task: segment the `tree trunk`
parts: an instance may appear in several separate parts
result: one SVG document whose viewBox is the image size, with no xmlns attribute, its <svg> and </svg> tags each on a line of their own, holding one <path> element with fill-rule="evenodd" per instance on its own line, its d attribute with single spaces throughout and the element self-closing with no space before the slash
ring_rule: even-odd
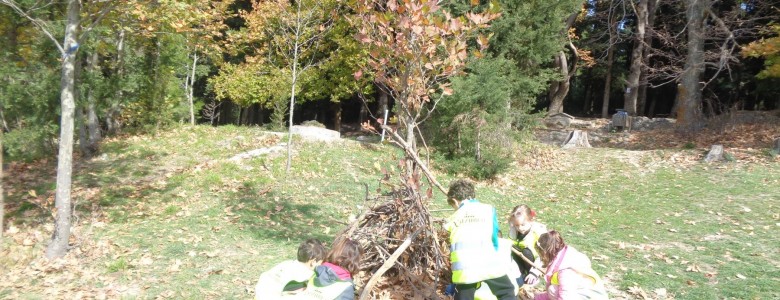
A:
<svg viewBox="0 0 780 300">
<path fill-rule="evenodd" d="M 573 130 L 575 131 L 570 132 L 562 146 L 563 149 L 580 148 L 592 148 L 589 142 L 588 135 L 587 131 L 577 130 Z"/>
<path fill-rule="evenodd" d="M 653 94 L 653 95 L 651 98 L 650 104 L 648 110 L 648 117 L 652 118 L 655 117 L 655 112 L 657 101 L 657 95 Z"/>
<path fill-rule="evenodd" d="M 559 51 L 555 58 L 555 66 L 559 71 L 563 79 L 560 81 L 555 81 L 551 83 L 551 86 L 548 92 L 550 103 L 548 110 L 548 115 L 550 115 L 563 112 L 563 101 L 568 93 L 570 85 L 569 79 L 568 64 L 566 56 L 563 51 Z"/>
<path fill-rule="evenodd" d="M 609 108 L 611 92 L 612 72 L 613 65 L 614 61 L 614 45 L 611 45 L 608 51 L 607 62 L 607 68 L 605 81 L 604 92 L 602 102 L 601 118 L 608 118 L 609 114 Z"/>
<path fill-rule="evenodd" d="M 704 31 L 705 11 L 710 5 L 710 0 L 686 0 L 686 9 L 687 31 L 688 40 L 687 47 L 688 52 L 686 59 L 684 72 L 682 75 L 681 82 L 684 92 L 682 96 L 677 98 L 681 101 L 677 107 L 677 124 L 683 130 L 696 130 L 701 126 L 702 118 L 702 111 L 701 106 L 702 102 L 701 79 L 704 69 Z"/>
<path fill-rule="evenodd" d="M 646 32 L 644 39 L 644 49 L 642 59 L 643 68 L 640 74 L 638 95 L 637 102 L 637 115 L 644 116 L 646 112 L 648 81 L 648 72 L 647 67 L 649 63 L 650 47 L 652 47 L 652 43 L 653 35 Z M 654 24 L 657 0 L 648 0 L 647 5 L 647 16 L 646 31 L 652 31 Z"/>
<path fill-rule="evenodd" d="M 105 120 L 107 132 L 110 134 L 115 134 L 119 129 L 119 122 L 115 119 L 118 117 L 120 110 L 120 103 L 122 102 L 123 94 L 122 85 L 121 83 L 123 79 L 124 69 L 124 63 L 125 29 L 120 28 L 117 40 L 117 55 L 114 63 L 115 75 L 114 73 L 115 81 L 115 94 L 114 99 L 105 113 Z"/>
<path fill-rule="evenodd" d="M 240 110 L 240 118 L 239 125 L 243 125 L 245 126 L 249 125 L 249 117 L 250 107 L 242 107 Z"/>
<path fill-rule="evenodd" d="M 648 16 L 648 1 L 640 1 L 634 6 L 637 17 L 637 23 L 633 49 L 630 60 L 631 60 L 628 77 L 627 78 L 627 85 L 624 97 L 624 110 L 631 116 L 637 116 L 637 101 L 639 80 L 642 70 L 642 65 L 644 49 L 645 32 Z"/>
<path fill-rule="evenodd" d="M 382 87 L 378 88 L 379 97 L 378 106 L 378 111 L 376 114 L 377 117 L 383 117 L 385 113 L 385 112 L 388 108 L 388 94 L 386 90 Z"/>
<path fill-rule="evenodd" d="M 3 138 L 4 130 L 0 127 L 0 243 L 2 243 L 4 228 L 4 188 L 3 190 L 4 185 L 3 176 L 4 172 L 3 167 L 3 151 L 4 153 L 3 144 Z"/>
<path fill-rule="evenodd" d="M 79 149 L 81 154 L 84 158 L 88 158 L 94 156 L 90 149 L 86 124 L 84 109 L 80 107 L 76 107 L 76 121 L 78 128 L 79 145 Z"/>
<path fill-rule="evenodd" d="M 93 156 L 93 154 L 89 145 L 88 130 L 86 124 L 85 109 L 83 106 L 83 101 L 80 99 L 81 95 L 82 76 L 81 76 L 83 67 L 82 64 L 82 57 L 77 55 L 74 67 L 75 68 L 74 73 L 75 80 L 74 85 L 74 101 L 77 105 L 75 112 L 76 113 L 76 117 L 75 121 L 78 127 L 79 149 L 82 157 L 89 158 Z M 89 71 L 89 66 L 87 66 L 87 70 Z M 88 58 L 87 62 L 89 62 Z"/>
<path fill-rule="evenodd" d="M 482 160 L 481 145 L 481 130 L 480 126 L 477 126 L 476 131 L 475 150 L 475 160 L 479 162 L 480 161 Z"/>
<path fill-rule="evenodd" d="M 94 91 L 91 87 L 87 94 L 86 119 L 86 126 L 88 130 L 88 146 L 90 149 L 92 155 L 96 154 L 98 149 L 98 144 L 102 137 L 101 136 L 100 128 L 96 110 L 96 99 Z M 97 52 L 94 52 L 88 61 L 89 72 L 93 74 L 99 72 L 98 67 L 98 61 L 99 57 Z"/>
<path fill-rule="evenodd" d="M 550 105 L 548 108 L 548 115 L 550 115 L 563 112 L 563 102 L 569 91 L 571 77 L 575 74 L 577 67 L 578 54 L 576 47 L 569 41 L 568 46 L 572 51 L 574 59 L 571 63 L 571 69 L 570 71 L 565 51 L 560 51 L 555 57 L 555 64 L 563 78 L 559 81 L 553 81 L 548 90 L 548 97 L 550 101 Z M 564 29 L 559 33 L 563 36 L 567 36 L 569 30 L 573 25 L 579 12 L 573 13 L 566 19 Z"/>
<path fill-rule="evenodd" d="M 365 103 L 361 103 L 360 107 L 359 118 L 359 122 L 357 123 L 361 124 L 367 120 L 368 118 L 368 111 L 367 107 Z"/>
<path fill-rule="evenodd" d="M 74 115 L 75 106 L 74 99 L 74 68 L 77 49 L 69 50 L 77 44 L 80 8 L 80 0 L 68 0 L 67 16 L 68 16 L 63 47 L 68 53 L 63 56 L 62 63 L 61 94 L 61 130 L 60 135 L 56 183 L 55 202 L 56 213 L 52 239 L 46 250 L 46 257 L 50 259 L 62 257 L 67 253 L 71 226 L 71 196 L 72 162 Z"/>
<path fill-rule="evenodd" d="M 297 21 L 296 25 L 295 38 L 292 69 L 291 94 L 289 112 L 289 119 L 288 136 L 287 151 L 286 174 L 289 174 L 291 166 L 292 132 L 294 111 L 296 86 L 298 75 L 298 64 L 300 43 L 299 39 L 301 35 L 301 15 L 300 17 L 301 9 L 301 1 L 296 1 L 297 8 L 296 15 Z"/>
<path fill-rule="evenodd" d="M 193 58 L 191 72 L 189 79 L 190 80 L 188 86 L 189 87 L 187 96 L 189 104 L 190 120 L 190 125 L 195 125 L 194 102 L 194 85 L 196 73 L 196 69 L 198 58 L 197 52 L 193 50 Z"/>
<path fill-rule="evenodd" d="M 265 120 L 265 109 L 263 105 L 259 105 L 258 110 L 258 125 L 262 126 L 264 124 Z M 213 121 L 212 122 L 213 124 Z"/>
<path fill-rule="evenodd" d="M 340 100 L 335 102 L 331 101 L 330 103 L 332 112 L 333 112 L 334 124 L 334 130 L 338 132 L 341 132 L 342 107 Z"/>
</svg>

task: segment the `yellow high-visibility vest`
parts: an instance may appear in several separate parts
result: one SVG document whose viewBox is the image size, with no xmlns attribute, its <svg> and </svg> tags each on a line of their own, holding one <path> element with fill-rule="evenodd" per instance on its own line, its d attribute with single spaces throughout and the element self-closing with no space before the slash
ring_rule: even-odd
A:
<svg viewBox="0 0 780 300">
<path fill-rule="evenodd" d="M 535 259 L 539 259 L 539 255 L 536 249 L 535 245 L 539 239 L 541 235 L 547 232 L 547 228 L 543 225 L 539 223 L 534 222 L 525 237 L 526 238 L 514 240 L 515 244 L 521 249 L 529 249 L 532 253 Z"/>
<path fill-rule="evenodd" d="M 497 278 L 506 274 L 505 260 L 501 259 L 492 239 L 494 227 L 495 210 L 492 206 L 476 202 L 466 202 L 450 217 L 446 227 L 450 232 L 450 256 L 452 267 L 452 282 L 458 284 L 465 284 L 474 283 L 489 279 Z"/>
</svg>

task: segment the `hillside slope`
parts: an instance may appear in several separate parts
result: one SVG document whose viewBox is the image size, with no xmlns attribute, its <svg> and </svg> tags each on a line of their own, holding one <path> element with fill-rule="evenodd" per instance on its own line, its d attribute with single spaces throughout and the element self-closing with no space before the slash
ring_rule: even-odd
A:
<svg viewBox="0 0 780 300">
<path fill-rule="evenodd" d="M 74 175 L 74 198 L 77 203 L 72 249 L 65 260 L 49 262 L 42 257 L 51 229 L 53 190 L 53 161 L 14 166 L 6 179 L 9 227 L 0 252 L 0 298 L 44 299 L 59 298 L 178 298 L 243 299 L 253 297 L 253 285 L 261 271 L 282 260 L 292 258 L 299 241 L 312 236 L 328 242 L 349 220 L 369 204 L 365 195 L 375 195 L 381 168 L 396 169 L 399 152 L 387 145 L 369 145 L 346 141 L 328 144 L 296 141 L 292 173 L 284 175 L 284 154 L 270 154 L 248 159 L 230 160 L 239 153 L 280 144 L 280 136 L 245 127 L 184 126 L 157 135 L 131 136 L 107 140 L 102 146 L 103 155 L 91 161 L 78 163 Z M 776 298 L 780 266 L 780 237 L 773 233 L 780 225 L 780 162 L 770 159 L 707 165 L 699 162 L 700 150 L 675 150 L 629 151 L 613 149 L 593 149 L 564 151 L 536 146 L 525 151 L 510 173 L 488 182 L 478 182 L 478 198 L 497 207 L 501 218 L 515 205 L 527 202 L 539 212 L 539 220 L 563 233 L 565 240 L 592 257 L 595 269 L 607 278 L 613 298 Z M 439 194 L 432 204 L 440 217 L 450 214 Z M 439 174 L 443 184 L 454 177 Z"/>
</svg>

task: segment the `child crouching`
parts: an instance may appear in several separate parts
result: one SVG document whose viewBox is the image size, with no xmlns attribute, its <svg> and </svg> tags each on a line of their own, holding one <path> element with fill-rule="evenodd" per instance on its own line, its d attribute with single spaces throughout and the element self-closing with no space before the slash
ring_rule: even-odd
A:
<svg viewBox="0 0 780 300">
<path fill-rule="evenodd" d="M 512 256 L 519 268 L 522 276 L 515 280 L 519 286 L 526 284 L 533 286 L 538 283 L 542 272 L 534 268 L 527 261 L 534 262 L 535 265 L 540 266 L 541 264 L 540 256 L 535 246 L 541 235 L 547 232 L 546 226 L 535 221 L 535 212 L 526 205 L 518 205 L 512 209 L 509 218 L 510 231 L 509 238 L 514 241 L 514 249 L 522 254 L 526 259 L 524 259 L 513 251 Z"/>
<path fill-rule="evenodd" d="M 295 299 L 353 300 L 355 291 L 353 280 L 353 276 L 359 272 L 359 265 L 361 254 L 361 250 L 359 244 L 355 241 L 344 238 L 336 241 L 327 256 L 324 263 L 314 269 L 314 276 L 309 280 L 306 290 L 296 295 Z"/>
<path fill-rule="evenodd" d="M 300 244 L 297 254 L 297 260 L 290 260 L 280 263 L 269 270 L 261 274 L 255 289 L 256 299 L 278 299 L 283 297 L 283 293 L 303 289 L 314 273 L 312 268 L 322 262 L 325 257 L 326 250 L 321 241 L 314 239 L 309 239 Z"/>
</svg>

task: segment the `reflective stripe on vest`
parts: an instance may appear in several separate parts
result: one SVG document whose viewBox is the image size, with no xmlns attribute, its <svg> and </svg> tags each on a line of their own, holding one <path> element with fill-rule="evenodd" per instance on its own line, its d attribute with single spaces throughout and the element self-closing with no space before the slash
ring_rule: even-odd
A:
<svg viewBox="0 0 780 300">
<path fill-rule="evenodd" d="M 505 268 L 492 241 L 495 212 L 492 206 L 476 202 L 464 204 L 450 219 L 450 234 L 452 271 L 453 275 L 452 279 L 453 283 L 463 284 L 479 282 L 485 280 L 500 277 L 506 273 Z"/>
</svg>

